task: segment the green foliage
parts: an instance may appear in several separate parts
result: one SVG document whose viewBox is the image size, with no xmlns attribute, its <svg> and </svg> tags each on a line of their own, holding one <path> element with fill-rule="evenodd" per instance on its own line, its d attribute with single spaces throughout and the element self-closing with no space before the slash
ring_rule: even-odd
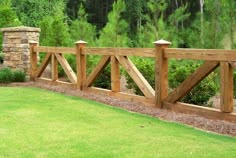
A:
<svg viewBox="0 0 236 158">
<path fill-rule="evenodd" d="M 184 31 L 185 31 L 183 27 L 180 27 L 180 23 L 182 23 L 189 18 L 190 14 L 191 13 L 186 13 L 187 7 L 187 5 L 179 7 L 166 17 L 163 13 L 167 10 L 168 4 L 165 0 L 151 0 L 146 4 L 148 4 L 149 12 L 151 13 L 146 14 L 145 18 L 146 20 L 146 24 L 141 27 L 140 28 L 137 34 L 137 43 L 138 47 L 153 47 L 153 46 L 152 42 L 156 41 L 158 39 L 164 39 L 168 40 L 172 42 L 172 47 L 177 47 L 181 44 L 184 43 L 184 39 L 183 35 Z"/>
<path fill-rule="evenodd" d="M 73 41 L 83 40 L 87 42 L 88 42 L 88 46 L 93 46 L 95 45 L 96 31 L 96 27 L 89 23 L 88 24 L 87 17 L 88 15 L 86 13 L 81 3 L 78 13 L 78 19 L 74 20 L 71 25 L 70 28 L 70 34 Z"/>
<path fill-rule="evenodd" d="M 126 7 L 124 1 L 122 0 L 117 0 L 113 5 L 113 9 L 108 15 L 108 21 L 106 25 L 102 30 L 99 37 L 98 44 L 99 46 L 114 47 L 121 47 L 128 46 L 129 42 L 129 39 L 127 35 L 128 29 L 128 23 L 123 19 L 122 18 L 121 14 L 124 12 Z"/>
<path fill-rule="evenodd" d="M 131 59 L 135 65 L 136 65 L 138 69 L 142 74 L 148 81 L 153 88 L 154 88 L 155 82 L 155 75 L 154 68 L 155 63 L 154 59 L 148 58 L 133 57 Z M 125 75 L 127 82 L 127 88 L 132 89 L 134 90 L 135 94 L 142 95 L 144 95 L 143 94 L 139 88 L 133 80 L 125 70 L 124 76 Z"/>
<path fill-rule="evenodd" d="M 181 101 L 188 103 L 199 105 L 207 105 L 208 100 L 213 96 L 215 95 L 218 89 L 218 87 L 216 83 L 215 84 L 215 79 L 217 76 L 218 78 L 217 73 L 213 72 L 190 91 Z M 169 63 L 169 86 L 171 89 L 175 88 L 183 82 L 190 75 L 203 63 L 201 62 L 200 62 L 192 60 L 171 60 Z"/>
<path fill-rule="evenodd" d="M 0 83 L 10 83 L 13 79 L 13 74 L 10 68 L 3 68 L 1 69 L 0 70 Z"/>
<path fill-rule="evenodd" d="M 207 101 L 213 96 L 214 96 L 219 88 L 215 82 L 217 75 L 218 74 L 214 72 L 211 74 L 188 93 L 181 101 L 188 103 L 199 105 L 207 105 Z M 201 62 L 194 61 L 190 60 L 186 61 L 187 60 L 171 60 L 169 63 L 169 73 L 168 71 L 169 86 L 170 90 L 172 90 L 177 87 L 181 83 L 200 66 Z M 132 59 L 134 63 L 142 74 L 147 80 L 154 89 L 155 83 L 155 75 L 154 71 L 155 65 L 155 60 L 151 59 L 140 58 L 137 57 Z M 134 89 L 135 93 L 141 95 L 143 94 L 127 73 L 125 73 L 128 85 L 127 88 L 131 88 Z"/>
<path fill-rule="evenodd" d="M 3 64 L 4 60 L 4 53 L 2 52 L 0 52 L 0 64 Z"/>
<path fill-rule="evenodd" d="M 24 82 L 26 79 L 26 75 L 23 71 L 19 70 L 15 70 L 14 72 L 13 70 L 13 80 L 11 81 L 16 82 Z"/>
<path fill-rule="evenodd" d="M 7 157 L 12 158 L 17 157 L 26 158 L 30 157 L 65 158 L 115 158 L 119 157 L 126 158 L 168 158 L 172 157 L 179 158 L 231 158 L 235 157 L 236 142 L 236 138 L 227 136 L 219 135 L 176 123 L 166 121 L 145 115 L 132 112 L 93 101 L 52 92 L 36 88 L 18 87 L 0 87 L 0 119 L 1 131 L 0 152 L 2 157 Z"/>
<path fill-rule="evenodd" d="M 6 67 L 5 68 L 1 68 L 0 71 L 0 83 L 4 83 L 17 82 L 24 82 L 26 79 L 26 75 L 23 71 L 19 70 L 12 71 L 10 68 Z"/>
<path fill-rule="evenodd" d="M 21 24 L 15 12 L 11 7 L 10 5 L 11 5 L 10 1 L 1 1 L 0 4 L 0 28 L 8 27 L 17 26 Z M 2 48 L 2 41 L 3 37 L 2 36 L 2 32 L 0 32 L 0 52 Z"/>
<path fill-rule="evenodd" d="M 67 25 L 66 18 L 67 18 L 64 14 L 65 5 L 64 3 L 59 1 L 57 5 L 52 8 L 54 12 L 52 16 L 48 16 L 44 17 L 40 23 L 41 31 L 42 29 L 40 39 L 43 45 L 44 44 L 50 46 L 72 46 L 73 44 L 70 37 L 68 23 Z"/>
<path fill-rule="evenodd" d="M 54 7 L 59 5 L 62 3 L 64 3 L 64 0 L 49 0 L 51 1 L 45 0 L 12 0 L 13 6 L 16 10 L 18 16 L 23 24 L 23 25 L 27 26 L 38 27 L 42 19 L 47 16 L 53 16 L 55 11 L 54 8 Z"/>
</svg>

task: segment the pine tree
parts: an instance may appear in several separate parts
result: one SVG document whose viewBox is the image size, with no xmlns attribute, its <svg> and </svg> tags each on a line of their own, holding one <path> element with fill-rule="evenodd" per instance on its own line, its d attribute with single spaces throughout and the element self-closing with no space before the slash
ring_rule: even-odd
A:
<svg viewBox="0 0 236 158">
<path fill-rule="evenodd" d="M 89 23 L 88 24 L 87 17 L 88 15 L 86 13 L 82 4 L 81 3 L 78 13 L 78 18 L 72 22 L 71 26 L 70 27 L 70 33 L 72 40 L 76 41 L 81 40 L 87 41 L 89 46 L 94 46 L 96 34 L 96 27 Z"/>
<path fill-rule="evenodd" d="M 125 11 L 125 4 L 123 0 L 117 0 L 117 2 L 114 2 L 113 6 L 113 10 L 108 14 L 108 21 L 106 25 L 102 30 L 99 38 L 98 43 L 100 46 L 115 47 L 121 47 L 128 46 L 129 40 L 128 35 L 127 37 L 128 29 L 128 23 L 124 20 L 122 19 L 121 14 L 122 13 Z"/>
<path fill-rule="evenodd" d="M 64 2 L 60 2 L 62 3 L 59 3 L 53 8 L 54 14 L 53 16 L 48 16 L 43 19 L 40 24 L 41 26 L 41 42 L 50 46 L 72 46 L 73 44 L 70 37 L 68 23 L 67 25 L 66 17 L 64 14 L 65 5 Z"/>
</svg>

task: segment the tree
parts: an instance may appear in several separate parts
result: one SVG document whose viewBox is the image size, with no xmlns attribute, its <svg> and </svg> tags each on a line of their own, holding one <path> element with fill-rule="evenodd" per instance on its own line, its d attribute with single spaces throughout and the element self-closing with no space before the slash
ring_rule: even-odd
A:
<svg viewBox="0 0 236 158">
<path fill-rule="evenodd" d="M 16 14 L 12 8 L 11 7 L 11 1 L 7 0 L 3 1 L 1 1 L 0 4 L 0 28 L 6 27 L 19 26 L 21 23 L 18 18 Z M 2 32 L 0 32 L 0 43 L 2 43 Z M 0 52 L 2 48 L 2 44 L 0 44 Z"/>
<path fill-rule="evenodd" d="M 73 45 L 73 44 L 70 37 L 68 25 L 66 20 L 66 16 L 64 15 L 65 3 L 63 2 L 60 3 L 58 2 L 57 6 L 56 6 L 52 9 L 54 13 L 54 15 L 52 16 L 48 16 L 44 17 L 42 21 L 40 22 L 41 32 L 42 32 L 40 37 L 42 43 L 51 46 L 66 46 Z"/>
<path fill-rule="evenodd" d="M 121 12 L 122 14 L 125 10 L 125 4 L 123 0 L 117 0 L 117 2 L 114 2 L 113 6 L 113 10 L 108 14 L 108 21 L 106 25 L 102 30 L 100 33 L 100 38 L 99 36 L 98 44 L 101 46 L 115 47 L 119 47 L 128 46 L 129 40 L 128 35 L 127 37 L 128 27 L 128 23 L 124 20 L 122 19 Z"/>
<path fill-rule="evenodd" d="M 96 34 L 96 27 L 89 23 L 88 24 L 87 17 L 88 15 L 86 13 L 84 8 L 82 4 L 81 4 L 79 9 L 78 14 L 77 12 L 78 17 L 77 19 L 73 21 L 70 27 L 70 34 L 73 41 L 82 40 L 88 42 L 88 45 L 93 46 L 95 42 Z"/>
<path fill-rule="evenodd" d="M 54 14 L 54 10 L 53 8 L 59 4 L 64 3 L 65 5 L 65 0 L 12 0 L 13 6 L 16 10 L 18 16 L 21 21 L 22 21 L 23 25 L 27 26 L 38 27 L 42 19 L 47 16 L 53 16 Z"/>
<path fill-rule="evenodd" d="M 179 27 L 179 23 L 182 22 L 187 19 L 190 15 L 189 13 L 186 13 L 187 7 L 187 5 L 183 6 L 181 6 L 173 11 L 174 12 L 168 15 L 167 17 L 166 12 L 166 11 L 168 7 L 168 3 L 164 0 L 150 0 L 148 3 L 149 12 L 146 16 L 146 23 L 141 29 L 137 36 L 138 36 L 138 46 L 141 47 L 153 47 L 153 46 L 152 42 L 158 39 L 165 39 L 171 41 L 173 47 L 178 47 L 178 45 L 183 43 L 183 33 L 184 29 L 183 27 Z"/>
</svg>

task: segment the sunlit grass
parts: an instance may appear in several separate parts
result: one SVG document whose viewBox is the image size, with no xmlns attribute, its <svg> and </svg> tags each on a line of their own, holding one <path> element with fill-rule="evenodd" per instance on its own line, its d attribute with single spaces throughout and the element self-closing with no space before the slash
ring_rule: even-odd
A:
<svg viewBox="0 0 236 158">
<path fill-rule="evenodd" d="M 194 157 L 198 158 L 207 157 L 236 157 L 236 139 L 234 138 L 207 133 L 180 124 L 161 121 L 155 118 L 139 114 L 129 112 L 92 101 L 90 101 L 34 88 L 8 88 L 0 87 L 0 157 L 11 157 L 15 158 L 20 157 L 24 158 L 31 157 L 72 157 L 99 158 L 124 157 L 131 158 L 138 157 L 142 158 L 155 157 L 177 157 L 181 158 L 186 157 Z"/>
</svg>

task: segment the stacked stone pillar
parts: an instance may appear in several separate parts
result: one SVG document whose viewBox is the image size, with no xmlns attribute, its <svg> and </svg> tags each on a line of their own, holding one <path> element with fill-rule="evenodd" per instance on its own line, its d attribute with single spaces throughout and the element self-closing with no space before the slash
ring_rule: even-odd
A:
<svg viewBox="0 0 236 158">
<path fill-rule="evenodd" d="M 3 33 L 3 45 L 2 50 L 4 54 L 4 65 L 13 69 L 18 69 L 22 70 L 28 74 L 29 74 L 30 66 L 30 48 L 29 43 L 30 41 L 34 41 L 39 42 L 39 36 L 40 30 L 39 28 L 25 27 L 12 27 L 10 28 L 2 28 L 1 30 Z"/>
</svg>

